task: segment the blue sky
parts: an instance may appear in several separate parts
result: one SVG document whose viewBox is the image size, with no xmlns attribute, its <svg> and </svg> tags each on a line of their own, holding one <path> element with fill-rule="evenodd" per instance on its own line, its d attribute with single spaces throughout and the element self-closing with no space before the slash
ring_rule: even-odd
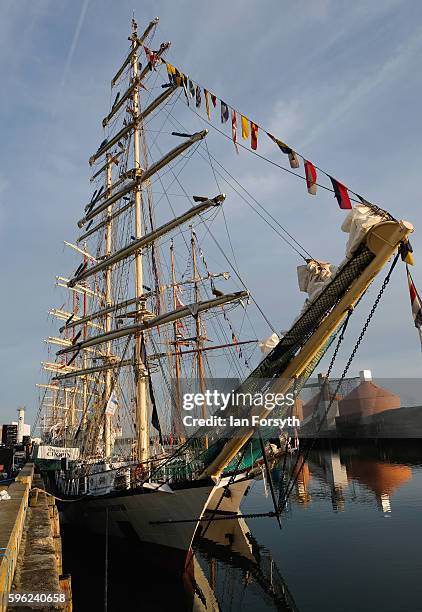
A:
<svg viewBox="0 0 422 612">
<path fill-rule="evenodd" d="M 283 139 L 359 193 L 414 224 L 415 282 L 422 287 L 419 247 L 421 153 L 420 102 L 422 95 L 422 4 L 414 0 L 385 0 L 381 2 L 329 0 L 311 0 L 294 3 L 281 0 L 196 2 L 192 0 L 141 2 L 85 0 L 3 0 L 0 39 L 2 162 L 0 166 L 0 244 L 3 266 L 2 280 L 0 366 L 1 383 L 0 422 L 10 420 L 21 403 L 35 414 L 41 360 L 47 358 L 43 339 L 55 330 L 47 315 L 48 308 L 63 301 L 54 286 L 55 274 L 69 274 L 73 268 L 63 248 L 63 240 L 73 240 L 83 205 L 91 193 L 87 160 L 102 139 L 101 120 L 110 103 L 110 79 L 126 54 L 131 14 L 134 9 L 141 27 L 158 14 L 161 21 L 153 43 L 173 41 L 167 58 L 202 84 Z M 230 142 L 210 132 L 209 147 L 243 183 L 317 258 L 340 262 L 346 236 L 338 230 L 345 215 L 328 192 L 309 197 L 302 182 L 244 153 L 237 157 Z M 294 317 L 304 297 L 297 290 L 295 268 L 301 261 L 234 198 L 225 211 L 247 283 L 279 330 Z M 353 368 L 370 367 L 377 376 L 421 376 L 422 359 L 417 334 L 412 324 L 404 270 L 399 267 Z M 349 352 L 375 295 L 375 286 L 351 326 Z M 259 149 L 274 160 L 283 163 L 278 151 L 262 138 Z M 259 320 L 256 328 L 264 335 L 268 331 Z"/>
</svg>

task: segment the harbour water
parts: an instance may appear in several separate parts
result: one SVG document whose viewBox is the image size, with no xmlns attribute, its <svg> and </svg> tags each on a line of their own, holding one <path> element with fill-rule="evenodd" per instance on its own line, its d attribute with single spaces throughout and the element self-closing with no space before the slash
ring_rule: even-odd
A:
<svg viewBox="0 0 422 612">
<path fill-rule="evenodd" d="M 135 550 L 109 550 L 107 598 L 108 610 L 244 610 L 248 611 L 285 610 L 305 612 L 374 612 L 422 612 L 422 452 L 415 443 L 405 441 L 391 445 L 344 445 L 340 448 L 314 450 L 296 484 L 280 529 L 274 517 L 214 522 L 195 543 L 195 553 L 190 572 L 181 579 L 140 563 Z M 64 560 L 73 577 L 74 607 L 75 611 L 104 610 L 105 591 L 104 548 L 101 543 L 80 542 L 76 535 L 68 532 L 64 540 Z M 264 513 L 273 509 L 264 480 L 257 480 L 242 505 L 243 514 Z M 277 488 L 281 469 L 279 465 L 272 472 Z"/>
</svg>

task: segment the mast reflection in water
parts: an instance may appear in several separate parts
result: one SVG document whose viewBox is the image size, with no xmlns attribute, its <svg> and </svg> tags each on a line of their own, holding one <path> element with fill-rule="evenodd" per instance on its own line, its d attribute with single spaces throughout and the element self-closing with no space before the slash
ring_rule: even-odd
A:
<svg viewBox="0 0 422 612">
<path fill-rule="evenodd" d="M 282 520 L 281 532 L 274 518 L 223 520 L 201 524 L 203 535 L 196 536 L 193 556 L 183 577 L 165 573 L 152 565 L 153 558 L 145 559 L 135 545 L 122 549 L 110 548 L 109 567 L 108 610 L 248 610 L 252 612 L 271 610 L 310 612 L 346 612 L 350 611 L 417 612 L 422 610 L 422 589 L 421 585 L 422 557 L 420 553 L 422 498 L 422 451 L 408 441 L 393 445 L 366 446 L 313 451 L 299 475 Z M 66 531 L 64 541 L 65 570 L 72 573 L 75 611 L 104 610 L 104 542 L 94 542 L 87 549 L 86 542 L 78 542 L 78 534 Z M 245 514 L 272 510 L 271 497 L 265 498 L 265 482 L 257 481 L 241 507 Z M 273 469 L 274 486 L 280 486 L 280 465 Z"/>
</svg>

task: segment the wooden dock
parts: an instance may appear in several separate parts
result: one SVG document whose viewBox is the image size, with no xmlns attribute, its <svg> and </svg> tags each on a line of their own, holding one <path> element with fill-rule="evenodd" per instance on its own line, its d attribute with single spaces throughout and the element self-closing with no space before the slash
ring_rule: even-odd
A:
<svg viewBox="0 0 422 612">
<path fill-rule="evenodd" d="M 43 592 L 58 593 L 65 592 L 69 598 L 70 578 L 62 575 L 62 561 L 59 517 L 54 497 L 44 492 L 42 480 L 39 475 L 34 474 L 34 464 L 26 464 L 14 481 L 7 486 L 0 486 L 0 490 L 5 488 L 12 499 L 0 502 L 0 611 L 19 609 L 7 604 L 7 594 L 15 592 L 38 593 Z M 47 610 L 60 609 L 68 612 L 72 610 L 71 599 L 64 604 L 47 605 L 39 609 Z M 38 489 L 31 493 L 33 486 Z"/>
<path fill-rule="evenodd" d="M 8 485 L 0 487 L 0 489 L 6 489 L 11 498 L 10 500 L 0 501 L 0 593 L 1 597 L 0 604 L 0 612 L 6 609 L 5 595 L 11 590 L 12 584 L 20 547 L 28 506 L 30 489 L 31 489 L 34 472 L 34 468 L 33 464 L 27 464 L 20 472 L 15 481 Z"/>
</svg>

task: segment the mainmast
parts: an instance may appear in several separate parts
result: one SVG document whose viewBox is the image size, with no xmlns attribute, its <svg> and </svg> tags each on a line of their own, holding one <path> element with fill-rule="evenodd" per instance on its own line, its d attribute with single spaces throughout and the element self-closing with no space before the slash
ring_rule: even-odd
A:
<svg viewBox="0 0 422 612">
<path fill-rule="evenodd" d="M 149 427 L 146 378 L 147 374 L 145 365 L 142 360 L 142 335 L 139 331 L 135 336 L 135 379 L 136 389 L 135 394 L 136 416 L 137 458 L 140 462 L 147 461 L 149 457 Z M 139 88 L 137 84 L 139 67 L 138 60 L 138 50 L 137 22 L 132 18 L 132 56 L 131 60 L 132 68 L 132 79 L 134 86 L 132 96 L 132 108 L 134 124 L 133 139 L 134 172 L 136 178 L 141 176 L 142 170 L 140 163 L 140 127 Z M 142 236 L 142 209 L 141 184 L 137 183 L 134 193 L 135 207 L 135 237 L 139 240 Z M 138 249 L 135 255 L 135 297 L 140 298 L 143 293 L 143 272 L 142 249 Z M 144 302 L 137 302 L 135 322 L 143 323 Z"/>
<path fill-rule="evenodd" d="M 82 431 L 86 429 L 87 418 L 88 398 L 88 375 L 82 377 L 82 412 L 81 423 Z M 87 313 L 87 294 L 88 293 L 84 292 L 83 297 L 83 317 L 85 317 Z M 88 365 L 87 351 L 82 351 L 83 354 L 82 359 L 82 363 L 83 369 L 87 369 Z M 88 324 L 84 323 L 82 328 L 83 332 L 83 339 L 86 340 L 87 336 Z M 87 265 L 88 256 L 85 252 L 83 261 L 84 265 Z"/>
<path fill-rule="evenodd" d="M 105 409 L 104 422 L 104 452 L 105 458 L 109 458 L 112 452 L 111 435 L 111 423 L 112 417 Z M 111 219 L 112 211 L 112 204 L 107 210 L 106 216 L 107 222 L 105 228 L 105 256 L 111 256 L 112 238 L 112 223 Z M 112 169 L 114 161 L 111 154 L 107 154 L 106 159 L 106 189 L 107 197 L 110 197 L 112 192 Z M 112 303 L 111 286 L 111 277 L 112 267 L 108 266 L 105 272 L 105 308 L 109 307 Z M 112 391 L 112 373 L 111 369 L 107 369 L 105 373 L 105 401 L 108 402 Z M 105 314 L 105 332 L 111 332 L 111 313 Z M 111 341 L 106 344 L 106 361 L 109 362 L 111 355 Z"/>
<path fill-rule="evenodd" d="M 199 390 L 201 394 L 205 394 L 205 381 L 203 357 L 203 342 L 201 317 L 199 311 L 195 319 L 196 338 L 195 339 L 197 352 L 196 353 L 196 363 L 197 377 L 199 384 Z M 193 270 L 194 294 L 195 303 L 198 304 L 201 298 L 200 293 L 199 277 L 197 267 L 197 262 L 195 238 L 195 233 L 191 225 L 191 250 Z M 203 403 L 202 408 L 202 418 L 206 417 L 205 405 Z M 204 444 L 205 448 L 208 448 L 208 437 L 205 435 Z"/>
</svg>

